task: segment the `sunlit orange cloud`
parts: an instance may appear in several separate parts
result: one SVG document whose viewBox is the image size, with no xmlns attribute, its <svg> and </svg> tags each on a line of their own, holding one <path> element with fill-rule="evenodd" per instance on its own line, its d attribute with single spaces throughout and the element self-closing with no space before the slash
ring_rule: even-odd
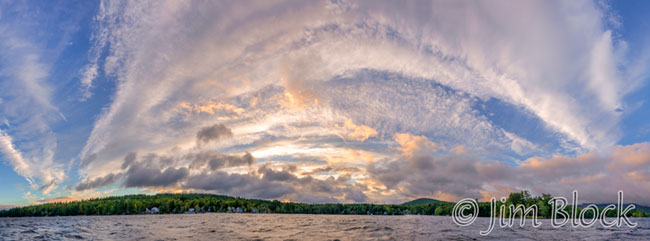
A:
<svg viewBox="0 0 650 241">
<path fill-rule="evenodd" d="M 330 153 L 334 153 L 341 152 L 337 148 L 329 146 L 324 145 L 321 147 L 315 148 L 311 148 L 307 146 L 291 141 L 292 142 L 286 141 L 288 142 L 279 142 L 274 145 L 270 145 L 267 147 L 251 151 L 252 155 L 257 158 L 262 158 L 276 156 L 298 156 L 302 155 L 315 156 L 324 156 Z"/>
<path fill-rule="evenodd" d="M 603 173 L 597 173 L 597 174 L 585 176 L 577 177 L 566 177 L 560 180 L 559 183 L 561 184 L 568 185 L 572 185 L 584 183 L 590 183 L 602 180 L 606 178 L 607 176 Z"/>
<path fill-rule="evenodd" d="M 404 156 L 412 156 L 414 152 L 425 151 L 435 151 L 441 147 L 436 143 L 428 140 L 428 138 L 424 136 L 417 136 L 407 133 L 394 133 L 393 138 L 400 146 L 396 148 L 401 151 Z"/>
<path fill-rule="evenodd" d="M 242 114 L 245 110 L 236 106 L 224 103 L 212 101 L 213 100 L 208 100 L 195 104 L 191 104 L 186 102 L 182 102 L 178 104 L 179 111 L 188 114 L 202 114 L 200 113 L 213 114 L 219 112 L 217 111 L 222 111 L 230 113 L 234 113 L 238 115 Z"/>
<path fill-rule="evenodd" d="M 646 173 L 639 171 L 632 171 L 627 173 L 626 172 L 626 177 L 630 179 L 635 181 L 646 182 L 650 182 L 650 175 L 647 173 Z"/>
<path fill-rule="evenodd" d="M 302 166 L 298 167 L 299 171 L 300 169 L 299 175 L 303 176 L 307 176 L 322 173 L 329 173 L 348 174 L 350 175 L 359 174 L 361 170 L 360 168 L 352 167 L 339 166 L 319 165 L 321 166 L 306 168 Z M 357 176 L 359 175 L 355 175 L 355 177 Z"/>
<path fill-rule="evenodd" d="M 507 197 L 510 193 L 519 192 L 520 190 L 509 187 L 498 185 L 492 185 L 489 190 L 483 189 L 478 191 L 481 195 L 481 199 L 478 201 L 489 201 L 493 197 L 497 199 L 498 200 L 502 197 Z"/>
<path fill-rule="evenodd" d="M 336 165 L 345 163 L 358 164 L 363 164 L 373 162 L 382 156 L 384 156 L 377 153 L 368 152 L 368 151 L 356 149 L 337 148 L 337 152 L 332 153 L 328 153 L 321 157 L 327 160 L 330 165 Z"/>
<path fill-rule="evenodd" d="M 458 155 L 463 155 L 467 154 L 467 152 L 465 146 L 461 145 L 459 145 L 452 147 L 449 151 Z"/>
<path fill-rule="evenodd" d="M 289 110 L 297 110 L 319 105 L 319 97 L 310 84 L 310 80 L 312 73 L 308 70 L 317 65 L 318 60 L 305 57 L 292 60 L 287 59 L 278 65 L 277 72 L 280 83 L 282 83 L 285 89 L 284 93 L 284 97 L 279 103 Z"/>
<path fill-rule="evenodd" d="M 256 97 L 252 97 L 249 102 L 249 105 L 252 107 L 258 106 L 257 105 L 259 101 L 259 97 L 255 96 Z"/>
<path fill-rule="evenodd" d="M 192 189 L 186 189 L 178 187 L 148 187 L 150 188 L 146 188 L 146 190 L 151 192 L 154 193 L 191 193 L 195 191 Z"/>
<path fill-rule="evenodd" d="M 376 179 L 372 178 L 367 178 L 363 179 L 360 179 L 356 180 L 356 182 L 367 187 L 370 191 L 372 193 L 379 193 L 388 194 L 385 192 L 391 193 L 395 193 L 396 189 L 387 189 L 385 185 L 380 181 Z"/>
<path fill-rule="evenodd" d="M 353 140 L 362 142 L 366 140 L 371 137 L 375 137 L 378 136 L 378 132 L 373 128 L 366 125 L 359 124 L 355 124 L 351 119 L 347 119 L 342 125 L 335 124 L 335 127 L 344 133 L 335 133 L 340 137 L 345 140 Z"/>
<path fill-rule="evenodd" d="M 292 91 L 286 90 L 283 95 L 284 98 L 279 99 L 282 106 L 290 110 L 298 110 L 307 108 L 313 105 L 318 105 L 318 99 L 311 94 Z"/>
<path fill-rule="evenodd" d="M 46 199 L 42 199 L 37 201 L 37 203 L 62 203 L 75 201 L 79 200 L 79 198 L 74 196 L 64 196 L 62 197 L 58 197 Z"/>
<path fill-rule="evenodd" d="M 650 163 L 650 142 L 645 142 L 626 146 L 617 146 L 613 148 L 610 158 L 613 161 L 608 168 L 612 169 L 616 169 L 619 165 L 623 164 L 628 167 L 632 168 L 648 164 Z"/>
<path fill-rule="evenodd" d="M 433 199 L 441 200 L 442 201 L 455 202 L 463 198 L 465 198 L 457 195 L 441 191 L 437 191 L 435 195 L 432 196 Z"/>
<path fill-rule="evenodd" d="M 555 155 L 550 158 L 533 157 L 525 160 L 521 163 L 520 168 L 528 171 L 539 172 L 545 172 L 550 173 L 573 168 L 591 168 L 600 167 L 601 171 L 621 172 L 619 171 L 632 170 L 650 164 L 650 143 L 645 142 L 626 146 L 619 145 L 612 148 L 610 154 L 600 154 L 595 152 L 591 152 L 574 157 L 570 157 Z"/>
<path fill-rule="evenodd" d="M 596 153 L 591 152 L 575 157 L 570 157 L 555 155 L 551 158 L 547 159 L 536 157 L 529 158 L 525 160 L 521 163 L 521 167 L 528 170 L 550 170 L 569 166 L 594 164 L 602 160 Z"/>
</svg>

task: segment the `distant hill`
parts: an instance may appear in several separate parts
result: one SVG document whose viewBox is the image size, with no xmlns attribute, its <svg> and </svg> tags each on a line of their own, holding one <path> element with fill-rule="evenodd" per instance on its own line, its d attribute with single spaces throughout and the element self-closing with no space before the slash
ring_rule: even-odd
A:
<svg viewBox="0 0 650 241">
<path fill-rule="evenodd" d="M 420 205 L 434 203 L 449 203 L 447 202 L 434 199 L 426 198 L 420 198 L 407 202 L 406 202 L 401 205 Z"/>
<path fill-rule="evenodd" d="M 636 209 L 640 210 L 646 213 L 650 213 L 650 207 L 648 206 L 644 206 L 639 204 L 633 203 L 628 203 L 623 205 L 623 207 L 625 207 L 630 204 L 634 204 L 636 208 Z M 595 204 L 600 210 L 610 204 L 607 203 L 603 203 L 599 204 Z M 586 203 L 584 204 L 579 204 L 578 207 L 580 208 L 584 208 L 591 204 L 590 203 Z M 618 205 L 614 203 L 613 203 L 611 204 Z"/>
</svg>

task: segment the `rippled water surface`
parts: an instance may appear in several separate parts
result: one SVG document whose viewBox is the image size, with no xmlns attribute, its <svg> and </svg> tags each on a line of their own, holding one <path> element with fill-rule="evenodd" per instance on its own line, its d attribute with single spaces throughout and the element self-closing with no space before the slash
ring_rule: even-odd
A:
<svg viewBox="0 0 650 241">
<path fill-rule="evenodd" d="M 488 219 L 480 218 L 472 225 L 467 227 L 457 227 L 449 217 L 427 216 L 376 216 L 330 215 L 236 214 L 205 214 L 110 216 L 44 217 L 30 218 L 0 218 L 0 240 L 71 240 L 82 239 L 105 240 L 338 240 L 469 240 L 473 239 L 512 240 L 555 240 L 559 239 L 576 240 L 650 240 L 650 219 L 632 219 L 640 225 L 635 228 L 622 227 L 618 228 L 603 228 L 596 225 L 590 228 L 573 228 L 569 226 L 557 229 L 550 227 L 550 220 L 541 220 L 543 227 L 533 228 L 528 221 L 525 227 L 503 228 L 496 227 L 488 237 L 479 236 L 478 232 L 488 226 Z"/>
</svg>

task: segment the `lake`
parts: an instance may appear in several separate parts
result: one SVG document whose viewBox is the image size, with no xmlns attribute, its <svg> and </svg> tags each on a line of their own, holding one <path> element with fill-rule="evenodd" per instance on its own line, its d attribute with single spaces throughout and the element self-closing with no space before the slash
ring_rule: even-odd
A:
<svg viewBox="0 0 650 241">
<path fill-rule="evenodd" d="M 551 240 L 555 239 L 584 240 L 650 240 L 650 219 L 632 219 L 638 223 L 638 227 L 603 228 L 598 226 L 587 228 L 573 228 L 569 226 L 556 229 L 550 226 L 550 220 L 540 220 L 544 224 L 538 228 L 531 227 L 529 219 L 524 228 L 495 228 L 489 236 L 480 236 L 479 231 L 487 228 L 489 219 L 479 218 L 469 227 L 459 227 L 453 223 L 451 217 L 431 216 L 376 216 L 354 215 L 312 215 L 290 214 L 244 214 L 209 213 L 203 214 L 110 216 L 35 217 L 19 218 L 0 218 L 0 240 L 78 240 L 86 239 L 101 240 L 288 240 L 465 240 L 477 239 L 500 240 Z"/>
</svg>

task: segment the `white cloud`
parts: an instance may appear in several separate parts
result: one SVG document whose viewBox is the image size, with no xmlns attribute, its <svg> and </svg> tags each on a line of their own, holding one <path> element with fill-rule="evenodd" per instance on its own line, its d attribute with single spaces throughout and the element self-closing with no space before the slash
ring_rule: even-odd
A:
<svg viewBox="0 0 650 241">
<path fill-rule="evenodd" d="M 82 92 L 82 100 L 86 100 L 92 96 L 91 89 L 93 85 L 92 83 L 93 81 L 97 76 L 98 66 L 95 59 L 94 63 L 89 64 L 81 70 L 80 77 Z"/>
<path fill-rule="evenodd" d="M 3 154 L 9 161 L 9 163 L 19 175 L 23 176 L 28 181 L 30 185 L 34 185 L 32 170 L 32 166 L 25 161 L 23 157 L 21 152 L 15 149 L 12 138 L 4 132 L 5 131 L 0 130 L 0 150 Z"/>
</svg>

